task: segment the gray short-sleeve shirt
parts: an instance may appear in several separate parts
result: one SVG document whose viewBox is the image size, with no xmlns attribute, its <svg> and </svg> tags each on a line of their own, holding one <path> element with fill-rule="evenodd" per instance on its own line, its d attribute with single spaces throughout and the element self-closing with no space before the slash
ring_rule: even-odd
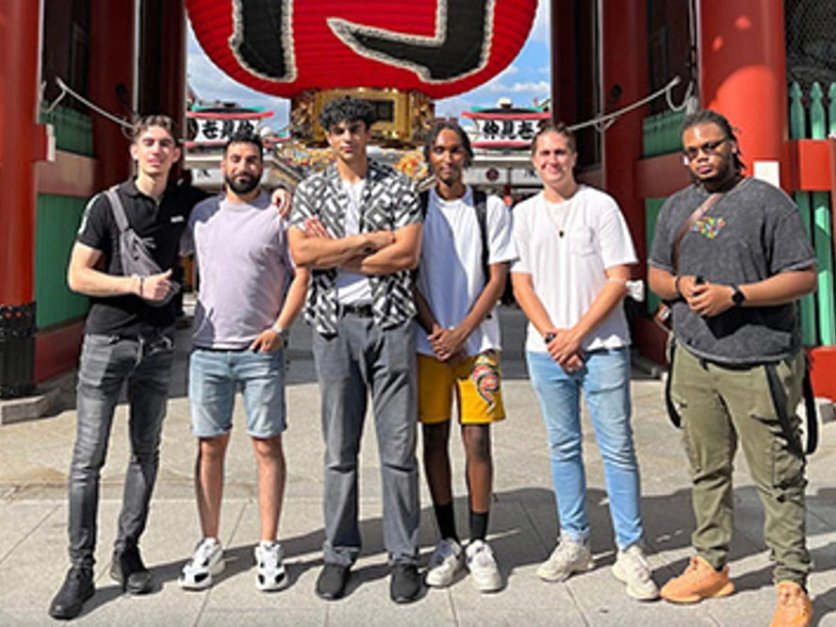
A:
<svg viewBox="0 0 836 627">
<path fill-rule="evenodd" d="M 761 281 L 782 272 L 804 269 L 816 264 L 815 254 L 804 230 L 797 207 L 783 191 L 763 181 L 749 178 L 728 193 L 703 216 L 685 235 L 680 246 L 678 275 L 700 275 L 711 283 L 744 284 Z M 796 303 L 767 307 L 735 307 L 715 317 L 702 317 L 690 310 L 684 301 L 677 301 L 673 306 L 673 329 L 677 340 L 698 356 L 722 363 L 741 364 L 775 361 L 791 355 L 801 347 L 801 337 Z M 676 234 L 691 214 L 708 196 L 705 190 L 693 185 L 670 197 L 661 208 L 649 257 L 650 265 L 673 272 L 672 249 Z"/>
</svg>

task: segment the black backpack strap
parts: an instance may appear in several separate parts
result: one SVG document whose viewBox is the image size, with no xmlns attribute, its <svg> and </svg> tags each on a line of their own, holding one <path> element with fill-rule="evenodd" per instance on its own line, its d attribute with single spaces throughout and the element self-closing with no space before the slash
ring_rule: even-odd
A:
<svg viewBox="0 0 836 627">
<path fill-rule="evenodd" d="M 105 191 L 104 193 L 109 202 L 114 217 L 120 233 L 125 232 L 130 227 L 124 207 L 124 206 L 117 192 L 117 186 L 114 185 Z"/>
<path fill-rule="evenodd" d="M 419 192 L 419 197 L 422 217 L 425 221 L 428 211 L 429 203 L 429 189 Z"/>
<path fill-rule="evenodd" d="M 664 393 L 664 399 L 667 413 L 670 420 L 676 428 L 681 428 L 681 417 L 678 412 L 675 404 L 672 399 L 671 392 L 672 387 L 673 369 L 676 351 L 676 342 L 674 338 L 670 343 L 668 356 L 669 364 L 668 374 L 665 382 Z"/>
<path fill-rule="evenodd" d="M 804 451 L 803 446 L 799 439 L 791 418 L 787 410 L 787 396 L 782 384 L 775 363 L 766 363 L 764 367 L 769 390 L 772 402 L 780 425 L 788 444 L 789 449 L 793 452 L 799 455 L 803 455 Z M 808 424 L 815 421 L 815 414 L 808 416 Z"/>
<path fill-rule="evenodd" d="M 484 280 L 486 284 L 490 278 L 489 260 L 490 256 L 487 222 L 487 196 L 484 191 L 473 189 L 474 208 L 479 226 L 482 249 L 481 257 Z"/>
<path fill-rule="evenodd" d="M 806 430 L 807 442 L 805 451 L 807 455 L 812 454 L 817 448 L 819 437 L 818 409 L 816 405 L 810 373 L 809 358 L 805 366 L 805 371 L 802 383 L 803 396 L 805 405 L 806 421 Z"/>
</svg>

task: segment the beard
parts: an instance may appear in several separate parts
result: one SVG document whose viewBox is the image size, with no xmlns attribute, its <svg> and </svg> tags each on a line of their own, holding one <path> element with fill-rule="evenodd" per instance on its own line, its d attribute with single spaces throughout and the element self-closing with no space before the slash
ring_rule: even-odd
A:
<svg viewBox="0 0 836 627">
<path fill-rule="evenodd" d="M 243 174 L 238 177 L 225 176 L 224 179 L 226 185 L 235 193 L 241 195 L 245 195 L 253 191 L 259 185 L 260 177 L 256 177 L 248 174 Z"/>
</svg>

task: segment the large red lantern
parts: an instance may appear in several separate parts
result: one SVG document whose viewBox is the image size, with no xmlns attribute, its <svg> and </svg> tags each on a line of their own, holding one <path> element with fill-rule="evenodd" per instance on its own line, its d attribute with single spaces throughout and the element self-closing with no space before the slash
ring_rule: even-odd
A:
<svg viewBox="0 0 836 627">
<path fill-rule="evenodd" d="M 421 92 L 432 99 L 447 97 L 475 88 L 500 72 L 515 58 L 529 34 L 536 9 L 536 0 L 272 0 L 185 0 L 196 36 L 208 56 L 232 78 L 261 92 L 284 97 L 294 97 L 307 90 L 342 89 L 360 87 Z"/>
</svg>

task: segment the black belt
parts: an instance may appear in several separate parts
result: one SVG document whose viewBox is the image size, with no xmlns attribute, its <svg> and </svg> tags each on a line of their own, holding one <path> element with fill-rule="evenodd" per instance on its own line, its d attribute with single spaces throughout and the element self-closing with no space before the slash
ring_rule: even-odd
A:
<svg viewBox="0 0 836 627">
<path fill-rule="evenodd" d="M 339 306 L 339 314 L 342 316 L 350 314 L 360 317 L 372 318 L 374 314 L 372 304 L 347 304 Z"/>
</svg>

